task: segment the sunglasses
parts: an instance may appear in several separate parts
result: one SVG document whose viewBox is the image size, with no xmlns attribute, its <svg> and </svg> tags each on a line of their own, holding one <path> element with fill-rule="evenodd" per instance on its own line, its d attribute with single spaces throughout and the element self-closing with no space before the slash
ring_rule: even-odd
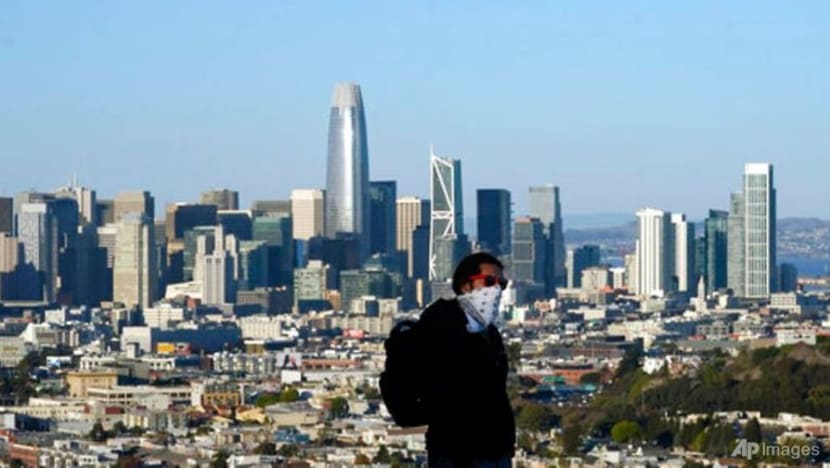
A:
<svg viewBox="0 0 830 468">
<path fill-rule="evenodd" d="M 508 284 L 508 279 L 500 277 L 493 275 L 479 274 L 477 275 L 469 276 L 468 279 L 470 282 L 480 279 L 484 280 L 485 287 L 490 287 L 496 284 L 500 286 L 502 290 L 506 289 Z"/>
</svg>

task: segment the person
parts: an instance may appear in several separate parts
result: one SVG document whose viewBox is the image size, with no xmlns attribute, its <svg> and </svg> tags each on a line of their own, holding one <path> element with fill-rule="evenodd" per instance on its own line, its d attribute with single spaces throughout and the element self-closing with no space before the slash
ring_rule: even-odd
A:
<svg viewBox="0 0 830 468">
<path fill-rule="evenodd" d="M 419 326 L 424 338 L 424 363 L 429 372 L 425 374 L 424 395 L 428 428 L 426 434 L 428 466 L 439 468 L 470 467 L 481 468 L 488 467 L 499 468 L 511 466 L 515 442 L 515 420 L 506 389 L 508 362 L 504 345 L 499 331 L 493 323 L 497 316 L 502 290 L 507 286 L 502 263 L 491 254 L 480 252 L 465 257 L 458 265 L 453 275 L 452 286 L 457 297 L 451 300 L 440 299 L 425 309 L 419 320 Z"/>
</svg>

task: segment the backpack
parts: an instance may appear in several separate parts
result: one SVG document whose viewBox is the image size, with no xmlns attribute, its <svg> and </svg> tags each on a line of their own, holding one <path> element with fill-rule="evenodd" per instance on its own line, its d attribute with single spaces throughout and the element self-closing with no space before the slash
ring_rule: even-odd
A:
<svg viewBox="0 0 830 468">
<path fill-rule="evenodd" d="M 420 338 L 418 321 L 404 320 L 395 326 L 384 343 L 386 354 L 385 369 L 380 376 L 380 387 L 381 395 L 387 409 L 392 416 L 396 424 L 402 427 L 420 426 L 427 424 L 426 415 L 426 405 L 424 399 L 424 355 L 422 351 L 423 345 Z"/>
</svg>

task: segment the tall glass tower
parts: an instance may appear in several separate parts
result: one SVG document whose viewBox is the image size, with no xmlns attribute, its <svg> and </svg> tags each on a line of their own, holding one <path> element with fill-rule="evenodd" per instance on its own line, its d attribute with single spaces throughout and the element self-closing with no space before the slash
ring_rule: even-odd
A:
<svg viewBox="0 0 830 468">
<path fill-rule="evenodd" d="M 461 177 L 461 161 L 455 159 L 439 157 L 430 148 L 430 182 L 431 204 L 430 243 L 430 280 L 446 280 L 446 271 L 452 272 L 454 265 L 451 259 L 444 255 L 445 250 L 438 246 L 440 239 L 451 238 L 463 243 L 464 239 L 458 239 L 454 236 L 463 234 L 463 207 Z"/>
<path fill-rule="evenodd" d="M 745 265 L 745 295 L 750 298 L 763 298 L 775 291 L 776 263 L 776 193 L 773 182 L 773 169 L 771 164 L 761 163 L 750 163 L 745 165 L 744 178 L 744 195 L 745 209 L 744 213 Z"/>
<path fill-rule="evenodd" d="M 360 240 L 361 258 L 365 258 L 368 252 L 369 200 L 369 180 L 368 151 L 364 111 L 360 87 L 355 83 L 338 83 L 334 89 L 331 107 L 328 146 L 327 183 L 325 197 L 325 206 L 326 214 L 325 227 L 326 237 L 333 238 L 339 233 L 353 233 Z"/>
</svg>

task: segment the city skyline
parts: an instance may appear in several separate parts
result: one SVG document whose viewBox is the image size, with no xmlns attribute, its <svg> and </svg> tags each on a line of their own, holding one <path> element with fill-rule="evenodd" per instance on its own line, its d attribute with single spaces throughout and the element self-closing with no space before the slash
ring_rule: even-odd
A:
<svg viewBox="0 0 830 468">
<path fill-rule="evenodd" d="M 235 186 L 243 193 L 243 206 L 253 199 L 288 198 L 291 188 L 324 188 L 326 103 L 332 84 L 343 79 L 361 82 L 367 99 L 373 180 L 398 180 L 399 194 L 427 196 L 422 157 L 430 144 L 465 161 L 465 198 L 473 201 L 476 187 L 507 187 L 519 208 L 527 205 L 524 186 L 551 183 L 561 186 L 567 213 L 627 213 L 655 203 L 702 220 L 709 208 L 727 208 L 717 194 L 733 189 L 730 175 L 748 161 L 767 161 L 779 167 L 778 185 L 792 188 L 779 199 L 779 215 L 830 217 L 814 193 L 828 167 L 822 84 L 826 69 L 826 5 L 814 2 L 784 9 L 762 1 L 748 11 L 738 6 L 708 4 L 681 8 L 641 4 L 597 9 L 590 6 L 532 6 L 506 11 L 492 5 L 476 13 L 476 21 L 463 22 L 462 12 L 450 6 L 419 12 L 413 25 L 396 5 L 380 8 L 367 18 L 345 7 L 295 6 L 261 5 L 261 15 L 243 7 L 229 12 L 171 4 L 158 16 L 138 7 L 105 7 L 93 14 L 84 7 L 51 6 L 48 15 L 37 5 L 3 5 L 0 41 L 9 72 L 0 96 L 7 108 L 0 125 L 8 166 L 0 182 L 0 191 L 12 194 L 31 187 L 50 189 L 76 174 L 105 198 L 122 189 L 151 186 L 160 204 L 195 198 L 204 187 Z M 343 18 L 356 18 L 364 27 L 345 35 Z M 577 28 L 583 19 L 603 26 L 601 35 Z M 325 52 L 330 61 L 314 61 L 320 70 L 307 74 L 309 59 Z M 691 168 L 709 167 L 704 190 Z M 419 33 L 430 25 L 447 32 L 428 38 Z M 75 14 L 88 26 L 80 32 L 73 27 Z M 296 38 L 309 39 L 305 47 L 287 47 Z M 775 20 L 775 34 L 760 26 Z M 319 22 L 286 21 L 321 16 Z M 492 29 L 505 40 L 487 39 Z M 194 17 L 193 26 L 175 20 Z M 294 24 L 315 24 L 306 32 Z M 149 71 L 166 70 L 162 77 Z"/>
</svg>

